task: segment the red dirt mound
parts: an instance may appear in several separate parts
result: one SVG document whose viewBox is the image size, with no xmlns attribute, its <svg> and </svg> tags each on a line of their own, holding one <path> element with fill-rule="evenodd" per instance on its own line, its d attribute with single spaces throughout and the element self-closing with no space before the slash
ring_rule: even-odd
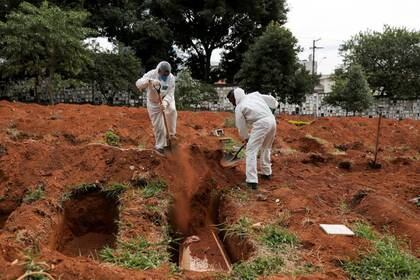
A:
<svg viewBox="0 0 420 280">
<path fill-rule="evenodd" d="M 154 154 L 152 129 L 145 109 L 86 105 L 68 105 L 44 106 L 0 101 L 0 279 L 14 279 L 23 274 L 27 247 L 37 248 L 39 261 L 48 265 L 49 273 L 58 279 L 168 279 L 169 268 L 165 266 L 146 271 L 131 270 L 105 264 L 86 256 L 105 244 L 112 246 L 112 235 L 124 225 L 130 238 L 141 235 L 157 240 L 159 226 L 150 221 L 154 216 L 128 194 L 124 201 L 126 209 L 120 213 L 111 206 L 114 202 L 98 197 L 87 197 L 61 204 L 64 193 L 72 186 L 88 183 L 106 184 L 114 182 L 129 183 L 135 172 L 153 172 L 165 180 L 174 199 L 173 206 L 174 226 L 185 236 L 199 233 L 202 228 L 212 224 L 211 190 L 233 189 L 241 194 L 236 186 L 244 180 L 244 165 L 231 169 L 224 169 L 219 166 L 221 144 L 218 137 L 210 136 L 212 129 L 223 128 L 226 119 L 232 117 L 231 113 L 179 112 L 179 145 L 168 158 L 162 158 Z M 380 144 L 379 161 L 383 167 L 378 170 L 370 170 L 367 164 L 373 157 L 377 119 L 362 118 L 320 118 L 300 128 L 286 122 L 293 117 L 283 116 L 277 118 L 278 130 L 273 153 L 273 180 L 261 182 L 259 191 L 250 194 L 245 205 L 235 201 L 221 207 L 223 219 L 234 220 L 244 216 L 251 217 L 254 222 L 267 222 L 282 218 L 303 244 L 301 254 L 306 261 L 320 268 L 318 272 L 303 276 L 302 279 L 343 279 L 347 277 L 340 265 L 340 261 L 357 257 L 359 252 L 367 247 L 367 243 L 358 237 L 337 237 L 325 235 L 319 227 L 319 223 L 343 223 L 348 225 L 357 220 L 369 221 L 380 232 L 391 232 L 409 242 L 412 253 L 419 257 L 419 208 L 409 200 L 420 195 L 420 122 L 411 120 L 384 120 Z M 109 129 L 121 138 L 118 148 L 105 145 L 104 135 Z M 84 248 L 81 256 L 65 247 L 73 241 L 90 246 L 70 246 Z M 183 276 L 191 279 L 212 278 L 208 274 L 187 273 Z M 224 128 L 226 136 L 239 141 L 235 128 Z M 43 193 L 40 199 L 30 200 L 31 195 L 42 185 Z M 352 162 L 350 170 L 336 168 L 343 161 Z M 325 160 L 314 163 L 309 160 L 312 154 Z M 115 228 L 115 216 L 127 223 Z M 354 199 L 361 190 L 368 194 L 363 197 Z"/>
</svg>

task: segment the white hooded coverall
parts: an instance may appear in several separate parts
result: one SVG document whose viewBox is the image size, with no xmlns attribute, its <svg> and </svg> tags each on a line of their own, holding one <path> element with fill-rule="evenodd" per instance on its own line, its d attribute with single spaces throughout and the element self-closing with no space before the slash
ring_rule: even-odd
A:
<svg viewBox="0 0 420 280">
<path fill-rule="evenodd" d="M 263 95 L 258 92 L 254 92 L 246 95 L 242 89 L 238 88 L 234 90 L 234 96 L 236 101 L 235 116 L 236 126 L 242 139 L 248 139 L 246 150 L 246 183 L 258 183 L 257 160 L 258 151 L 260 151 L 261 172 L 265 175 L 272 175 L 271 162 L 271 150 L 276 132 L 276 121 L 271 109 L 277 108 L 278 102 L 270 95 Z M 248 127 L 251 127 L 251 131 L 248 135 Z"/>
<path fill-rule="evenodd" d="M 175 103 L 175 77 L 170 73 L 166 81 L 163 81 L 159 79 L 158 69 L 160 68 L 160 63 L 156 69 L 150 71 L 144 74 L 142 78 L 136 81 L 136 87 L 140 90 L 147 88 L 147 108 L 150 119 L 152 123 L 155 139 L 155 149 L 162 149 L 168 145 L 166 136 L 166 132 L 162 112 L 160 106 L 159 97 L 158 93 L 149 82 L 149 80 L 156 80 L 160 81 L 161 87 L 161 95 L 163 99 L 164 112 L 166 117 L 170 137 L 176 134 L 176 129 L 177 113 Z"/>
</svg>

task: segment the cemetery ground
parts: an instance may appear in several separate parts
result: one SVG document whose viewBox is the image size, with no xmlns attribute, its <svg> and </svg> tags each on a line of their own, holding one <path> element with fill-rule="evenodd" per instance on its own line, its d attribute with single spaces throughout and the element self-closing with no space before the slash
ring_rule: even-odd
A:
<svg viewBox="0 0 420 280">
<path fill-rule="evenodd" d="M 378 160 L 382 168 L 370 170 L 368 163 L 374 157 L 377 119 L 353 117 L 345 118 L 312 118 L 282 115 L 277 117 L 278 128 L 273 150 L 273 177 L 271 181 L 261 181 L 258 191 L 249 190 L 242 186 L 245 168 L 244 164 L 232 169 L 224 169 L 218 164 L 224 152 L 233 152 L 241 144 L 229 113 L 178 112 L 178 144 L 166 158 L 156 155 L 152 150 L 154 140 L 147 112 L 144 108 L 74 105 L 46 106 L 0 101 L 0 279 L 255 279 L 263 276 L 278 279 L 419 279 L 420 275 L 420 201 L 420 121 L 383 119 Z M 329 236 L 320 228 L 320 224 L 344 224 L 355 232 L 355 236 Z M 212 131 L 221 128 L 225 136 L 213 136 Z"/>
</svg>

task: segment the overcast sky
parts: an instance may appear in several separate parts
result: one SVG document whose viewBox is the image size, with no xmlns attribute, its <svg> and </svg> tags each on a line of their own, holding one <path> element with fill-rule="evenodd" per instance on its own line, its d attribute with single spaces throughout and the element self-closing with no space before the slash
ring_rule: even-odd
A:
<svg viewBox="0 0 420 280">
<path fill-rule="evenodd" d="M 301 59 L 306 59 L 311 52 L 312 40 L 321 38 L 317 45 L 325 48 L 317 51 L 316 57 L 319 64 L 318 71 L 324 74 L 332 73 L 335 67 L 341 63 L 341 58 L 339 57 L 338 50 L 340 44 L 360 31 L 364 31 L 368 29 L 381 31 L 384 24 L 395 26 L 403 26 L 413 29 L 420 30 L 420 0 L 287 0 L 289 8 L 287 27 L 293 32 L 294 36 L 298 39 L 300 46 L 304 48 L 304 52 L 299 55 Z"/>
<path fill-rule="evenodd" d="M 410 29 L 420 30 L 420 0 L 287 0 L 289 9 L 287 26 L 298 40 L 300 45 L 305 50 L 298 56 L 302 59 L 307 59 L 311 52 L 312 40 L 321 38 L 317 45 L 324 48 L 317 50 L 316 59 L 318 62 L 318 72 L 325 74 L 330 74 L 341 63 L 341 59 L 338 53 L 338 49 L 341 43 L 361 31 L 365 31 L 369 29 L 381 31 L 385 24 L 393 26 L 404 26 Z M 220 59 L 220 54 L 222 50 L 214 50 L 212 57 L 212 64 L 217 64 Z M 106 39 L 101 38 L 101 45 L 106 46 Z"/>
</svg>

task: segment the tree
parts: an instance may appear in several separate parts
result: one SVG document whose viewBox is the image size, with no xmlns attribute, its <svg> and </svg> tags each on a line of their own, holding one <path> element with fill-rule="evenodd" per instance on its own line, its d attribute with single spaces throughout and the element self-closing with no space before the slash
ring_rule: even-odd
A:
<svg viewBox="0 0 420 280">
<path fill-rule="evenodd" d="M 285 24 L 287 17 L 286 17 L 288 10 L 286 6 L 286 1 L 257 1 L 256 5 L 266 12 L 261 13 L 257 12 L 255 13 L 251 13 L 247 16 L 242 17 L 232 30 L 232 33 L 230 43 L 225 46 L 225 50 L 222 55 L 221 67 L 224 76 L 228 82 L 236 83 L 235 76 L 238 72 L 243 61 L 243 55 L 255 41 L 255 39 L 262 35 L 267 26 L 271 21 L 275 21 L 281 25 Z M 253 9 L 251 5 L 250 9 Z"/>
<path fill-rule="evenodd" d="M 209 81 L 211 69 L 210 59 L 214 49 L 221 48 L 236 47 L 247 37 L 252 37 L 254 30 L 265 27 L 272 20 L 285 21 L 286 8 L 284 0 L 268 0 L 220 1 L 206 0 L 202 1 L 186 0 L 153 0 L 151 7 L 152 14 L 159 18 L 164 18 L 173 34 L 175 44 L 184 51 L 190 54 L 188 61 L 189 66 L 193 71 L 193 77 Z"/>
<path fill-rule="evenodd" d="M 146 70 L 154 69 L 159 62 L 163 60 L 170 62 L 175 71 L 179 60 L 173 47 L 173 35 L 165 20 L 155 16 L 150 13 L 150 1 L 137 1 L 133 0 L 115 1 L 99 1 L 91 0 L 85 1 L 73 0 L 72 2 L 77 2 L 82 3 L 81 8 L 86 9 L 92 13 L 89 23 L 102 35 L 107 37 L 116 42 L 120 42 L 127 46 L 131 47 L 135 52 L 136 56 L 140 58 Z"/>
<path fill-rule="evenodd" d="M 361 112 L 367 109 L 372 105 L 373 97 L 364 73 L 360 65 L 352 65 L 346 73 L 341 69 L 337 70 L 333 77 L 335 83 L 332 88 L 332 92 L 324 98 L 323 102 L 334 106 L 338 106 L 346 110 L 346 114 L 349 112 Z"/>
<path fill-rule="evenodd" d="M 212 86 L 194 79 L 191 76 L 191 72 L 187 69 L 186 69 L 179 72 L 177 76 L 175 94 L 177 106 L 180 109 L 192 109 L 196 110 L 203 102 L 217 102 L 217 93 Z"/>
<path fill-rule="evenodd" d="M 299 49 L 296 38 L 294 38 L 291 32 L 277 23 L 273 22 L 267 27 L 265 31 L 255 42 L 244 55 L 244 59 L 237 77 L 241 86 L 247 91 L 259 91 L 263 93 L 270 94 L 285 102 L 300 103 L 304 98 L 305 94 L 311 92 L 312 79 L 308 72 L 301 67 L 297 61 L 297 53 Z"/>
<path fill-rule="evenodd" d="M 92 34 L 92 30 L 88 29 L 83 26 L 88 14 L 84 12 L 68 11 L 64 11 L 57 7 L 49 5 L 48 2 L 43 2 L 39 8 L 24 1 L 19 7 L 17 12 L 13 12 L 6 16 L 7 22 L 0 22 L 0 45 L 2 57 L 5 61 L 3 68 L 6 76 L 21 75 L 35 79 L 34 91 L 37 96 L 39 87 L 41 82 L 45 82 L 46 93 L 53 103 L 53 97 L 52 80 L 56 74 L 68 74 L 75 75 L 81 71 L 83 67 L 91 62 L 89 53 L 83 41 L 88 35 Z"/>
<path fill-rule="evenodd" d="M 306 94 L 312 93 L 315 85 L 319 84 L 320 75 L 312 75 L 303 65 L 299 65 L 295 73 L 294 80 L 294 84 L 292 90 L 292 94 L 288 96 L 287 102 L 292 104 L 295 103 L 301 103 L 303 100 Z"/>
<path fill-rule="evenodd" d="M 107 37 L 114 43 L 120 42 L 132 48 L 140 59 L 147 70 L 153 69 L 162 60 L 169 61 L 175 70 L 180 61 L 173 47 L 173 38 L 171 30 L 168 27 L 166 21 L 150 14 L 150 1 L 123 0 L 121 1 L 109 0 L 105 1 L 91 0 L 51 0 L 49 1 L 64 9 L 88 11 L 90 14 L 86 25 L 96 30 L 98 35 Z M 0 20 L 7 14 L 15 10 L 22 0 L 0 0 Z M 38 7 L 43 0 L 25 0 Z"/>
<path fill-rule="evenodd" d="M 139 60 L 131 49 L 120 45 L 115 51 L 106 51 L 106 52 L 95 50 L 93 54 L 94 62 L 87 70 L 85 76 L 93 83 L 92 90 L 94 90 L 96 84 L 100 91 L 107 101 L 108 104 L 113 104 L 115 95 L 122 91 L 127 91 L 137 93 L 137 89 L 135 87 L 135 80 L 143 70 Z"/>
<path fill-rule="evenodd" d="M 361 65 L 366 73 L 370 87 L 377 93 L 382 96 L 386 95 L 391 98 L 415 98 L 420 96 L 420 32 L 407 30 L 406 28 L 400 28 L 385 26 L 382 32 L 372 31 L 361 32 L 342 45 L 340 49 L 341 55 L 344 57 L 345 67 L 355 64 Z"/>
</svg>

